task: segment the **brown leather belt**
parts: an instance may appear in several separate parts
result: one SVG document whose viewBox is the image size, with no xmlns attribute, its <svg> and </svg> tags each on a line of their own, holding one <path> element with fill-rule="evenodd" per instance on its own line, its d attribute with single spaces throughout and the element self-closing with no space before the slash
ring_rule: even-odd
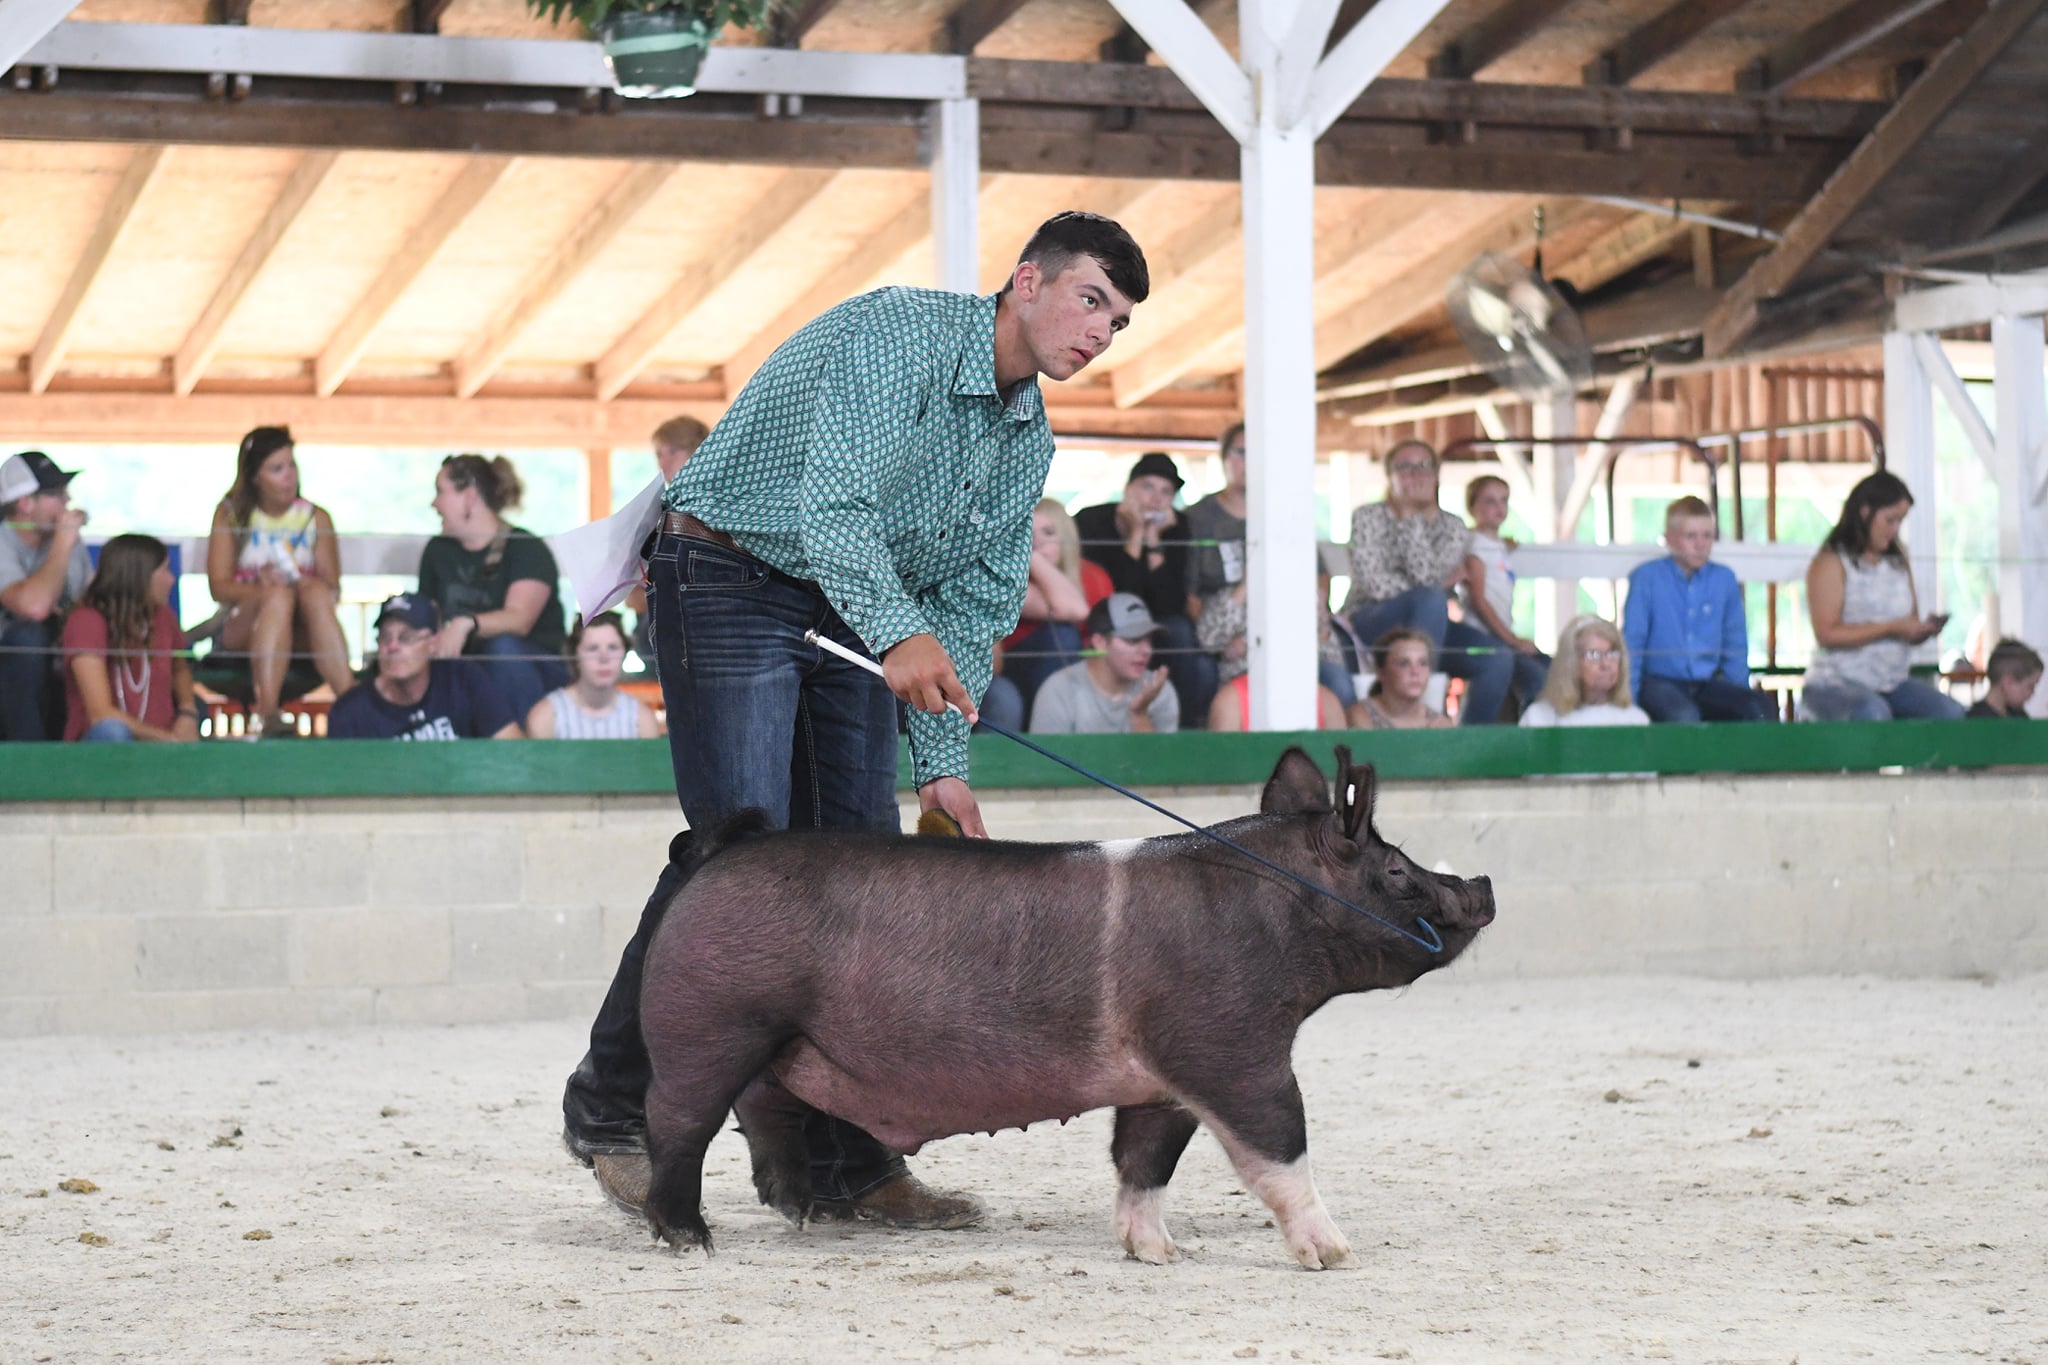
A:
<svg viewBox="0 0 2048 1365">
<path fill-rule="evenodd" d="M 659 527 L 665 534 L 680 535 L 706 540 L 741 553 L 746 553 L 729 534 L 710 527 L 689 513 L 677 511 L 666 511 Z"/>
</svg>

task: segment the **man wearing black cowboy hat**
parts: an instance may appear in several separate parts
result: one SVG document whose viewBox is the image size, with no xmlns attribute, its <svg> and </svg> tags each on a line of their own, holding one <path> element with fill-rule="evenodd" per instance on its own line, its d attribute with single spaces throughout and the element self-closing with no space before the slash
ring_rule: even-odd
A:
<svg viewBox="0 0 2048 1365">
<path fill-rule="evenodd" d="M 1161 451 L 1143 454 L 1133 465 L 1121 500 L 1084 509 L 1074 517 L 1084 556 L 1107 571 L 1116 590 L 1140 597 L 1161 629 L 1157 648 L 1181 703 L 1183 725 L 1205 716 L 1217 685 L 1217 661 L 1199 648 L 1186 603 L 1189 545 L 1186 524 L 1172 504 L 1185 482 L 1171 457 Z"/>
<path fill-rule="evenodd" d="M 69 486 L 77 472 L 61 470 L 44 452 L 31 450 L 14 455 L 0 463 L 0 740 L 47 740 L 57 737 L 62 691 L 56 684 L 56 645 L 65 615 L 84 590 L 91 576 L 91 561 L 81 537 L 87 513 L 69 506 Z"/>
</svg>

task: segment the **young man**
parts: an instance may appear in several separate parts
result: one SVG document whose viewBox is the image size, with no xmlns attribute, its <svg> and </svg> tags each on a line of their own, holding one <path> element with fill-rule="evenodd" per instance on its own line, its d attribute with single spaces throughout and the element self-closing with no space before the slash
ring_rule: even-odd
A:
<svg viewBox="0 0 2048 1365">
<path fill-rule="evenodd" d="M 1971 706 L 1965 714 L 1970 718 L 2028 718 L 2026 709 L 2043 675 L 2044 667 L 2041 656 L 2022 641 L 2008 638 L 2000 640 L 1990 653 L 1986 663 L 1988 690 L 1986 696 Z"/>
<path fill-rule="evenodd" d="M 88 514 L 69 506 L 68 487 L 77 472 L 60 470 L 43 451 L 24 451 L 0 463 L 0 569 L 0 741 L 55 740 L 61 727 L 62 690 L 56 666 L 56 646 L 67 611 L 82 595 L 91 576 L 90 557 L 80 537 Z"/>
<path fill-rule="evenodd" d="M 775 350 L 671 484 L 648 564 L 650 616 L 679 798 L 691 829 L 708 829 L 749 806 L 788 826 L 896 830 L 897 699 L 907 703 L 913 777 L 923 810 L 944 810 L 971 836 L 986 835 L 967 779 L 967 734 L 992 673 L 994 644 L 1014 627 L 1026 589 L 1033 517 L 1054 450 L 1037 378 L 1068 379 L 1105 351 L 1150 289 L 1143 254 L 1119 225 L 1095 214 L 1061 213 L 1038 228 L 1001 293 L 985 298 L 892 287 L 847 300 L 808 324 Z M 639 1026 L 639 979 L 645 946 L 682 879 L 673 855 L 645 910 L 564 1096 L 565 1142 L 614 1203 L 637 1214 L 648 1188 L 644 1103 L 651 1070 Z M 816 1215 L 922 1227 L 963 1227 L 983 1216 L 976 1200 L 933 1193 L 909 1174 L 901 1158 L 854 1126 L 815 1112 L 806 1123 Z M 883 680 L 804 641 L 810 631 L 882 660 Z"/>
<path fill-rule="evenodd" d="M 1742 590 L 1732 570 L 1710 562 L 1717 527 L 1711 510 L 1702 499 L 1686 495 L 1668 507 L 1664 534 L 1669 556 L 1641 564 L 1630 574 L 1623 626 L 1631 663 L 1631 689 L 1639 706 L 1659 723 L 1769 720 L 1775 717 L 1769 701 L 1749 687 L 1747 634 Z"/>
<path fill-rule="evenodd" d="M 1189 536 L 1186 520 L 1172 506 L 1185 482 L 1169 454 L 1151 451 L 1133 463 L 1121 500 L 1084 509 L 1073 516 L 1085 557 L 1106 570 L 1116 590 L 1140 597 L 1162 628 L 1160 647 L 1167 654 L 1169 673 L 1190 714 L 1203 717 L 1217 684 L 1217 660 L 1199 647 L 1188 610 Z"/>
<path fill-rule="evenodd" d="M 517 718 L 493 685 L 487 669 L 470 661 L 437 658 L 438 610 L 432 600 L 417 594 L 399 594 L 384 601 L 375 620 L 379 669 L 371 686 L 357 686 L 335 702 L 329 714 L 327 736 L 333 739 L 389 739 L 435 741 L 476 738 L 515 739 L 524 737 Z"/>
<path fill-rule="evenodd" d="M 1524 710 L 1540 697 L 1549 675 L 1550 661 L 1534 641 L 1518 635 L 1512 627 L 1514 575 L 1506 563 L 1511 544 L 1499 535 L 1509 510 L 1509 487 L 1504 479 L 1486 474 L 1468 484 L 1464 500 L 1473 526 L 1465 558 L 1465 573 L 1456 590 L 1467 623 L 1478 626 L 1513 649 L 1513 688 Z"/>
<path fill-rule="evenodd" d="M 1115 593 L 1092 608 L 1086 626 L 1092 656 L 1055 673 L 1041 686 L 1032 716 L 1032 733 L 1170 733 L 1178 728 L 1180 704 L 1165 667 L 1151 668 L 1154 646 L 1161 630 L 1143 601 L 1130 593 Z"/>
</svg>

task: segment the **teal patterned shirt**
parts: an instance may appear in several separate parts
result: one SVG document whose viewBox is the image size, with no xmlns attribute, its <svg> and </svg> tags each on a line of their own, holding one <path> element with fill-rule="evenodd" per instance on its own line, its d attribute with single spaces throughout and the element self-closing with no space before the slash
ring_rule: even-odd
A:
<svg viewBox="0 0 2048 1365">
<path fill-rule="evenodd" d="M 817 582 L 830 603 L 877 656 L 912 634 L 929 633 L 942 643 L 969 694 L 980 699 L 991 681 L 993 646 L 1016 626 L 1026 588 L 1035 508 L 1055 449 L 1036 377 L 1017 384 L 1005 404 L 994 378 L 995 298 L 891 286 L 848 300 L 816 318 L 774 351 L 666 490 L 664 504 L 728 533 L 745 549 L 788 575 Z M 911 711 L 909 724 L 914 782 L 920 786 L 940 776 L 967 777 L 967 726 L 959 716 Z"/>
</svg>

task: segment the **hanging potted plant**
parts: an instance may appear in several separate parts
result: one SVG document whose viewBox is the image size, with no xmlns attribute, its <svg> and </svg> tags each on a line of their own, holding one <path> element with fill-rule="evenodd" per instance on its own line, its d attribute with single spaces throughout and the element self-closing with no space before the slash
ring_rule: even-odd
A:
<svg viewBox="0 0 2048 1365">
<path fill-rule="evenodd" d="M 631 98 L 690 96 L 709 44 L 728 24 L 748 29 L 765 27 L 775 0 L 526 0 L 531 11 L 558 24 L 565 15 L 578 19 L 599 42 L 620 93 Z"/>
</svg>

